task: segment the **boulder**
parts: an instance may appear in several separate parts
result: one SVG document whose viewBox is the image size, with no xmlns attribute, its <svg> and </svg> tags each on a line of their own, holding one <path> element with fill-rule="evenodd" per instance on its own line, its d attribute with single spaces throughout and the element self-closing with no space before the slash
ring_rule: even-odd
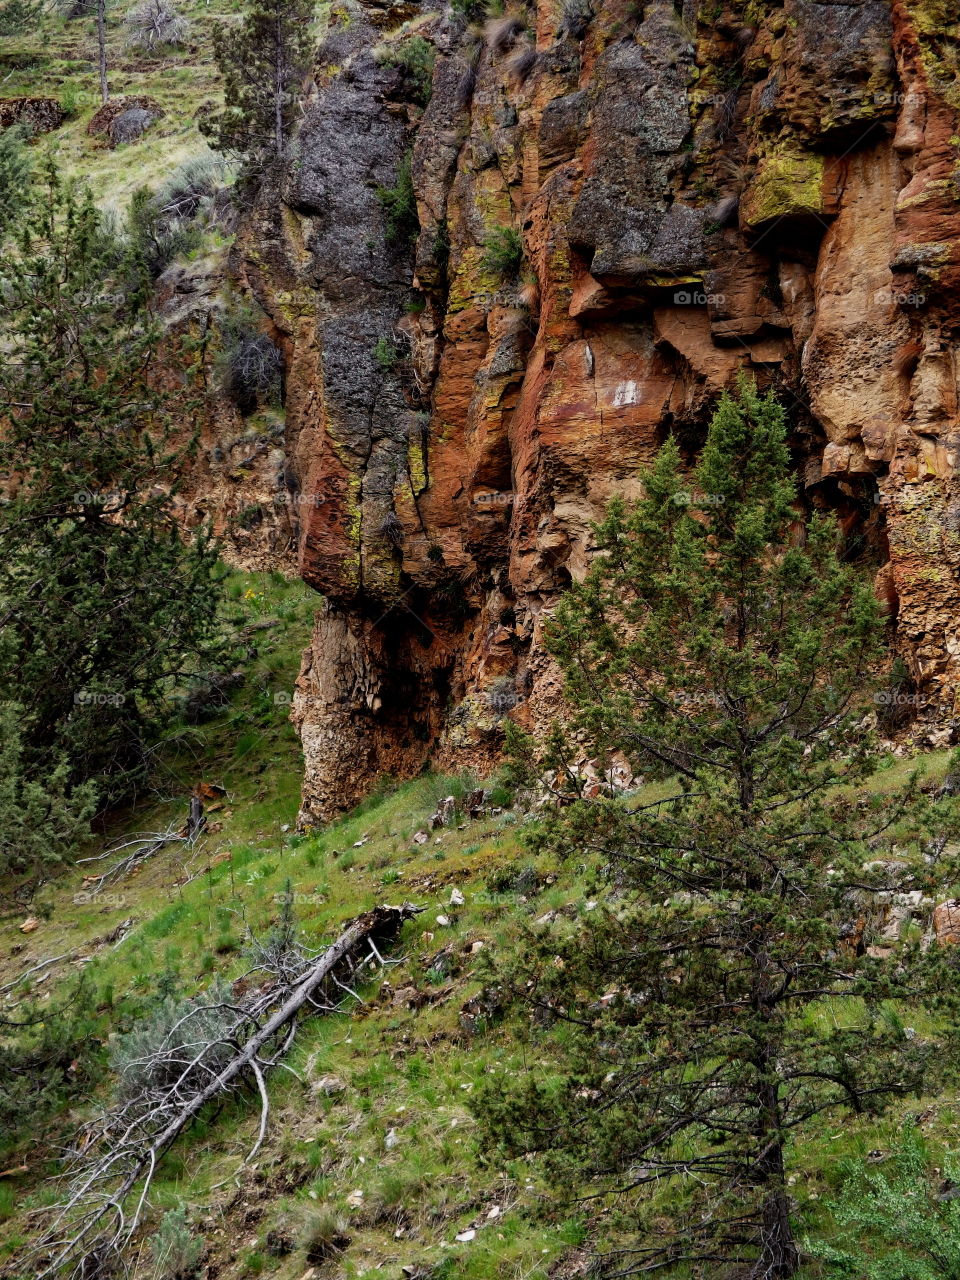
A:
<svg viewBox="0 0 960 1280">
<path fill-rule="evenodd" d="M 18 125 L 24 125 L 33 134 L 48 133 L 62 126 L 65 116 L 64 109 L 57 99 L 49 97 L 12 97 L 0 99 L 0 129 L 6 129 Z"/>
<path fill-rule="evenodd" d="M 156 100 L 148 95 L 126 95 L 110 99 L 98 109 L 87 126 L 87 133 L 91 136 L 105 136 L 111 147 L 137 140 L 157 120 L 165 115 L 164 110 Z"/>
<path fill-rule="evenodd" d="M 960 943 L 960 900 L 952 899 L 940 903 L 933 912 L 933 923 L 934 933 L 938 943 L 945 945 L 951 945 Z"/>
</svg>

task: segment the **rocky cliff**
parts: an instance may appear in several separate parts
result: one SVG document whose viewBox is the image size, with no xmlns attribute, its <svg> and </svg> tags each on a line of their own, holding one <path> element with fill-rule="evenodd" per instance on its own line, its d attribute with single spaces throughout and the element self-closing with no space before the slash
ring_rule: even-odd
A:
<svg viewBox="0 0 960 1280">
<path fill-rule="evenodd" d="M 558 681 L 540 641 L 543 621 L 559 591 L 588 564 L 592 525 L 612 493 L 635 494 L 640 473 L 668 431 L 694 449 L 718 393 L 744 368 L 784 399 L 807 503 L 839 511 L 851 550 L 873 570 L 918 690 L 919 726 L 942 744 L 952 732 L 960 643 L 960 488 L 957 483 L 960 283 L 960 25 L 948 0 L 793 0 L 675 6 L 663 0 L 542 0 L 494 18 L 343 0 L 334 7 L 292 157 L 248 210 L 233 255 L 233 273 L 269 315 L 285 354 L 286 443 L 283 470 L 300 573 L 324 597 L 293 704 L 307 759 L 302 818 L 310 824 L 357 800 L 378 773 L 411 774 L 429 757 L 446 768 L 494 763 L 506 715 L 541 729 L 558 711 Z"/>
</svg>

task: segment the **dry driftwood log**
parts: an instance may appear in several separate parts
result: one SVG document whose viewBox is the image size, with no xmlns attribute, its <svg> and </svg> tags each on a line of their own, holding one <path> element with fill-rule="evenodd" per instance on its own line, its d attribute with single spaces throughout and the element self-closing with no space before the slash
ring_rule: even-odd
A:
<svg viewBox="0 0 960 1280">
<path fill-rule="evenodd" d="M 275 935 L 265 943 L 255 942 L 255 973 L 267 978 L 238 998 L 230 988 L 193 1003 L 140 1059 L 134 1056 L 123 1067 L 117 1104 L 84 1131 L 67 1175 L 70 1179 L 65 1201 L 53 1209 L 54 1219 L 35 1253 L 38 1280 L 60 1274 L 86 1280 L 124 1273 L 123 1254 L 142 1219 L 151 1184 L 162 1156 L 207 1104 L 247 1083 L 255 1085 L 262 1103 L 258 1136 L 244 1163 L 250 1160 L 264 1141 L 270 1106 L 264 1075 L 291 1047 L 300 1013 L 333 1011 L 353 992 L 350 983 L 366 966 L 384 963 L 380 951 L 395 938 L 404 921 L 421 909 L 406 905 L 378 907 L 349 923 L 333 944 L 321 953 L 307 952 L 293 940 L 292 929 Z"/>
</svg>

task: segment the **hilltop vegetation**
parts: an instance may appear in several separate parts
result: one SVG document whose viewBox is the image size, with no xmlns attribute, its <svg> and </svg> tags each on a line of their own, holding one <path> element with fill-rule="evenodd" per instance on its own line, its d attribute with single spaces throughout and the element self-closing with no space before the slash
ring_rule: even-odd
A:
<svg viewBox="0 0 960 1280">
<path fill-rule="evenodd" d="M 112 96 L 146 95 L 156 100 L 164 114 L 137 143 L 112 149 L 103 136 L 90 136 L 86 129 L 102 102 L 98 86 L 96 29 L 93 10 L 80 8 L 78 17 L 68 17 L 45 5 L 28 27 L 5 36 L 0 49 L 0 75 L 3 97 L 36 96 L 56 98 L 67 116 L 60 128 L 41 137 L 40 146 L 51 151 L 62 174 L 80 176 L 103 206 L 123 216 L 132 193 L 146 181 L 155 186 L 185 161 L 209 150 L 199 129 L 198 114 L 218 106 L 222 98 L 213 54 L 212 31 L 214 24 L 240 12 L 237 0 L 211 0 L 210 4 L 186 0 L 175 7 L 189 26 L 183 44 L 147 49 L 131 44 L 122 17 L 136 6 L 108 6 L 106 27 L 109 86 Z"/>
</svg>

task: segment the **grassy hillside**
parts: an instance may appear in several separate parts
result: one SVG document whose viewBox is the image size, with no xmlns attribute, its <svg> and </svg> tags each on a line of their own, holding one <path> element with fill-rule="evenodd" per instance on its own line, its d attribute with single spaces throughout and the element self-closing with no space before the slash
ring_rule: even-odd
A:
<svg viewBox="0 0 960 1280">
<path fill-rule="evenodd" d="M 513 1017 L 496 1018 L 488 961 L 515 948 L 519 930 L 555 912 L 574 920 L 592 908 L 583 871 L 532 859 L 522 840 L 531 818 L 516 810 L 502 787 L 492 799 L 502 812 L 433 832 L 425 843 L 412 842 L 444 795 L 460 797 L 473 780 L 427 776 L 402 786 L 383 785 L 356 813 L 307 838 L 293 833 L 301 760 L 286 712 L 315 597 L 275 575 L 236 575 L 230 583 L 231 609 L 251 642 L 244 685 L 226 710 L 204 725 L 179 729 L 166 746 L 158 795 L 119 820 L 109 839 L 183 820 L 190 788 L 200 781 L 224 786 L 227 795 L 208 810 L 211 830 L 188 859 L 166 852 L 114 887 L 103 901 L 85 902 L 79 867 L 43 890 L 40 928 L 24 936 L 22 910 L 0 921 L 0 988 L 45 957 L 72 956 L 6 991 L 3 1013 L 14 1012 L 30 988 L 42 1005 L 82 968 L 93 991 L 105 1059 L 113 1036 L 139 1022 L 160 992 L 192 994 L 244 972 L 243 935 L 270 927 L 289 884 L 302 937 L 313 946 L 336 935 L 345 921 L 376 903 L 410 901 L 425 910 L 408 924 L 387 968 L 338 1013 L 303 1025 L 288 1064 L 269 1081 L 273 1111 L 267 1144 L 250 1168 L 239 1166 L 254 1137 L 259 1111 L 254 1097 L 238 1096 L 219 1114 L 199 1121 L 164 1161 L 136 1262 L 136 1275 L 157 1278 L 149 1242 L 165 1210 L 184 1204 L 192 1230 L 203 1240 L 209 1277 L 346 1275 L 502 1277 L 568 1276 L 585 1267 L 591 1245 L 608 1245 L 621 1231 L 623 1204 L 565 1202 L 541 1182 L 535 1161 L 487 1162 L 468 1103 L 483 1083 L 533 1069 L 546 1074 L 563 1047 L 562 1033 L 524 1039 Z M 90 1096 L 77 1096 L 0 1154 L 0 1249 L 8 1275 L 26 1276 L 20 1261 L 36 1230 L 35 1210 L 53 1201 L 57 1148 L 108 1094 L 112 1077 L 105 1064 Z M 821 1207 L 844 1156 L 888 1152 L 905 1117 L 918 1115 L 935 1151 L 955 1144 L 960 1119 L 947 1100 L 914 1099 L 881 1122 L 868 1118 L 809 1128 L 794 1151 L 798 1210 L 813 1229 L 830 1229 Z M 909 763 L 893 760 L 876 785 L 898 781 Z M 946 758 L 931 755 L 923 763 L 932 774 L 942 773 Z M 121 941 L 103 941 L 126 919 L 133 923 Z M 842 1022 L 856 1013 L 838 1002 L 828 1015 Z"/>
<path fill-rule="evenodd" d="M 217 105 L 220 95 L 212 52 L 211 25 L 241 10 L 232 0 L 184 0 L 176 8 L 191 23 L 184 47 L 149 52 L 128 46 L 122 19 L 132 4 L 108 6 L 108 74 L 111 95 L 150 94 L 166 113 L 139 141 L 111 150 L 104 138 L 88 136 L 87 125 L 100 104 L 97 70 L 97 43 L 92 16 L 69 19 L 47 11 L 29 31 L 6 37 L 0 44 L 0 98 L 33 95 L 57 98 L 68 113 L 62 128 L 42 136 L 39 144 L 52 150 L 62 171 L 82 175 L 105 205 L 124 209 L 132 191 L 141 184 L 156 185 L 183 161 L 207 150 L 195 117 L 202 104 Z"/>
</svg>

